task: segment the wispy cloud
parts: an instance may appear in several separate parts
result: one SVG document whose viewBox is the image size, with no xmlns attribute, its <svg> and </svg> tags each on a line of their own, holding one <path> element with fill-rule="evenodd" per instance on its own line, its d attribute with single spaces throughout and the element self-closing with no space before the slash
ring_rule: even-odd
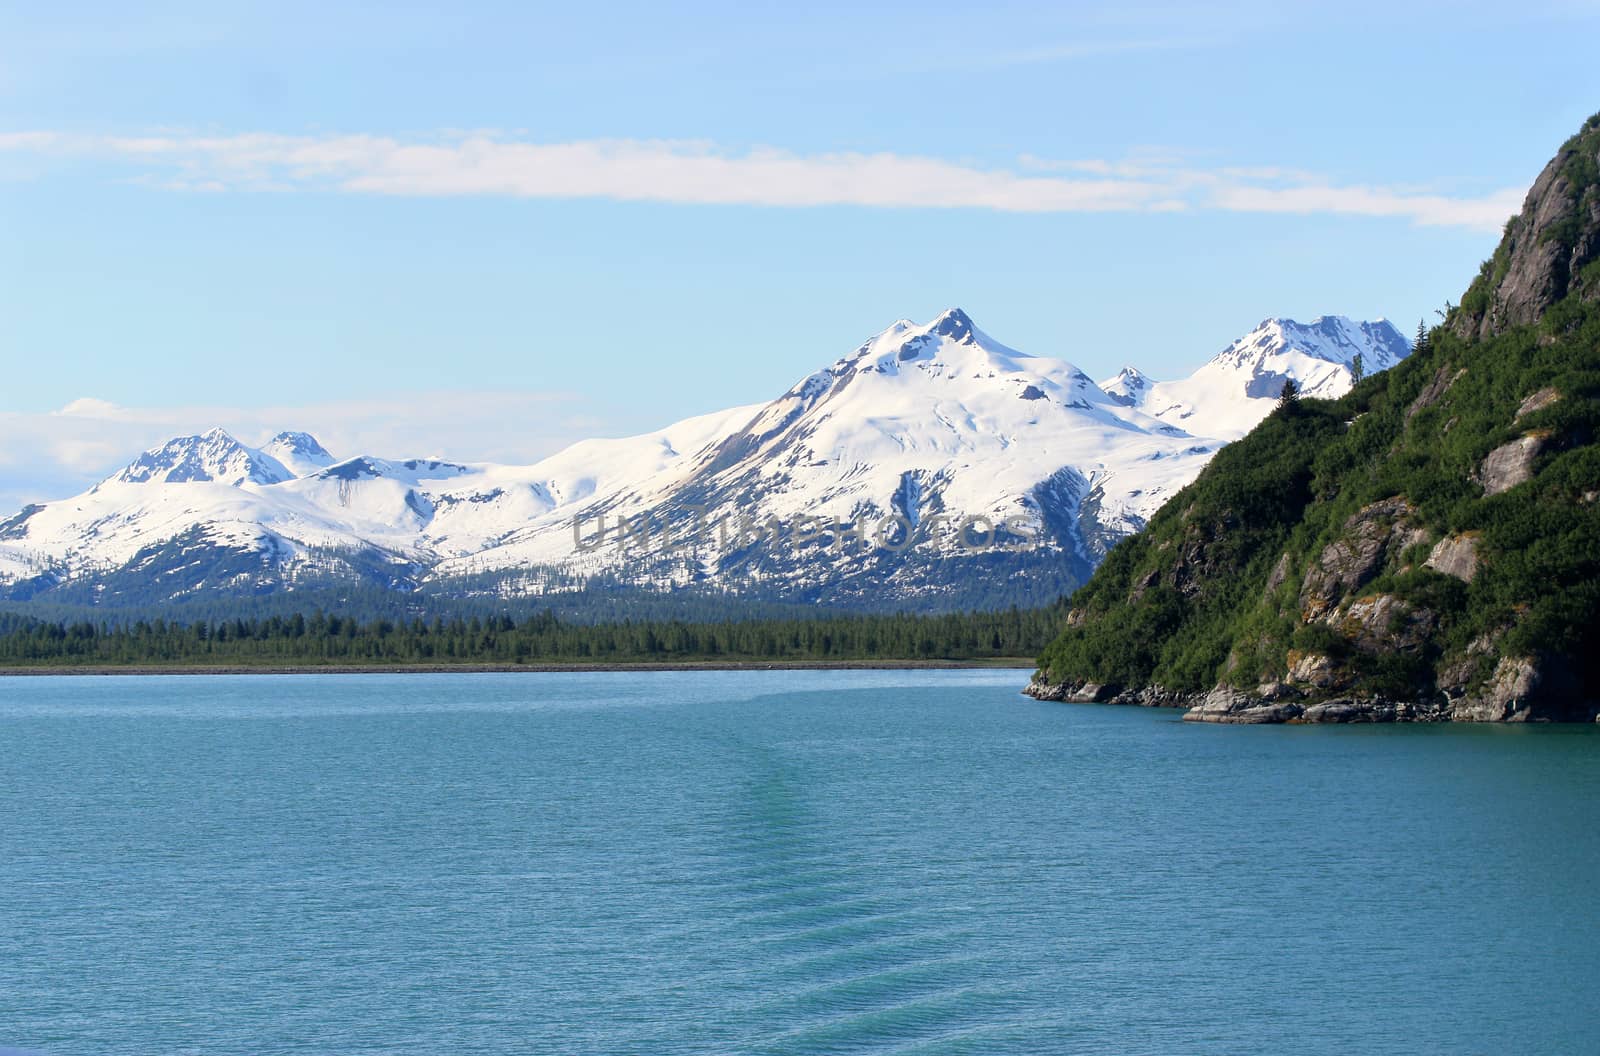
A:
<svg viewBox="0 0 1600 1056">
<path fill-rule="evenodd" d="M 1421 226 L 1457 226 L 1497 232 L 1519 208 L 1524 192 L 1513 188 L 1476 198 L 1460 198 L 1366 186 L 1332 186 L 1311 184 L 1285 187 L 1222 186 L 1215 189 L 1214 200 L 1218 208 L 1242 212 L 1313 214 L 1324 213 L 1403 218 Z"/>
<path fill-rule="evenodd" d="M 1197 207 L 1244 213 L 1334 214 L 1405 219 L 1421 226 L 1456 226 L 1496 232 L 1519 209 L 1524 192 L 1512 187 L 1481 196 L 1450 196 L 1415 187 L 1338 185 L 1309 170 L 1280 166 L 1224 166 L 1211 169 L 1198 168 L 1180 154 L 1145 152 L 1133 158 L 1119 161 L 1092 159 L 1058 161 L 1027 156 L 1020 159 L 1022 167 L 1036 171 L 1080 172 L 1165 186 L 1172 190 L 1171 201 L 1151 204 L 1147 208 Z"/>
<path fill-rule="evenodd" d="M 1026 213 L 1210 210 L 1252 213 L 1314 213 L 1394 218 L 1420 225 L 1495 230 L 1515 211 L 1522 192 L 1514 188 L 1477 196 L 1456 196 L 1408 188 L 1340 185 L 1304 171 L 1231 166 L 1200 170 L 1173 158 L 1054 161 L 1022 156 L 1012 169 L 888 152 L 798 154 L 768 147 L 734 152 L 709 143 L 671 140 L 595 140 L 543 144 L 494 134 L 476 133 L 412 139 L 367 135 L 288 136 L 279 134 L 90 136 L 35 131 L 0 134 L 0 151 L 39 157 L 101 160 L 129 167 L 138 178 L 178 191 L 306 191 L 404 196 L 493 196 L 554 199 L 596 198 L 629 201 L 785 207 L 957 208 Z"/>
</svg>

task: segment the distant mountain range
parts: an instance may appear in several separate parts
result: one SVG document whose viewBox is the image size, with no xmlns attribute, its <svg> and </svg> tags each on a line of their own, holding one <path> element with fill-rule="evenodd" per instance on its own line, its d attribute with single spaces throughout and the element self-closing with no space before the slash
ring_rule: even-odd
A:
<svg viewBox="0 0 1600 1056">
<path fill-rule="evenodd" d="M 1131 367 L 1099 385 L 1070 363 L 1016 352 L 986 335 L 958 308 L 923 325 L 902 320 L 768 403 L 732 408 L 627 439 L 584 441 L 529 467 L 363 456 L 338 459 L 306 433 L 284 432 L 253 448 L 218 429 L 153 448 L 81 496 L 26 508 L 0 523 L 0 597 L 100 604 L 148 604 L 349 586 L 462 597 L 549 598 L 598 588 L 627 592 L 690 587 L 721 594 L 849 608 L 929 610 L 1047 602 L 1083 581 L 1108 551 L 1196 475 L 1222 444 L 1241 435 L 1270 411 L 1289 378 L 1308 395 L 1336 397 L 1349 389 L 1357 356 L 1368 373 L 1390 367 L 1410 351 L 1405 338 L 1386 321 L 1268 319 L 1183 380 L 1153 381 Z"/>
</svg>

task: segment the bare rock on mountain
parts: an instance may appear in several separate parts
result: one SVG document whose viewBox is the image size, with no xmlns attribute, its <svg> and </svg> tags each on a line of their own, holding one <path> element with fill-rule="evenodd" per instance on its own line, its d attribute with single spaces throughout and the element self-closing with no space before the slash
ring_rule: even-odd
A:
<svg viewBox="0 0 1600 1056">
<path fill-rule="evenodd" d="M 1325 690 L 1335 685 L 1339 677 L 1339 673 L 1331 657 L 1322 653 L 1291 650 L 1288 655 L 1288 678 L 1291 683 Z"/>
<path fill-rule="evenodd" d="M 1452 370 L 1449 363 L 1439 368 L 1434 377 L 1410 405 L 1406 413 L 1408 423 L 1416 414 L 1439 401 L 1461 377 L 1466 374 L 1466 369 Z"/>
<path fill-rule="evenodd" d="M 1483 487 L 1486 496 L 1502 493 L 1532 478 L 1534 461 L 1549 443 L 1549 433 L 1536 432 L 1528 434 L 1494 449 L 1483 461 L 1478 472 L 1478 481 Z"/>
<path fill-rule="evenodd" d="M 1530 395 L 1520 404 L 1515 416 L 1515 421 L 1519 421 L 1524 417 L 1553 405 L 1561 399 L 1561 393 L 1553 387 L 1544 387 Z"/>
<path fill-rule="evenodd" d="M 1292 565 L 1292 555 L 1286 551 L 1280 557 L 1274 566 L 1269 576 L 1263 592 L 1263 599 L 1270 598 L 1288 579 Z"/>
<path fill-rule="evenodd" d="M 1529 721 L 1535 706 L 1540 702 L 1540 692 L 1543 675 L 1540 665 L 1533 658 L 1506 656 L 1499 660 L 1492 676 L 1479 692 L 1466 698 L 1453 708 L 1453 717 L 1459 721 Z"/>
<path fill-rule="evenodd" d="M 1546 310 L 1576 289 L 1584 300 L 1600 300 L 1600 281 L 1584 270 L 1600 257 L 1600 184 L 1594 179 L 1600 167 L 1600 115 L 1596 115 L 1552 158 L 1530 189 L 1519 214 L 1507 224 L 1505 239 L 1451 321 L 1452 328 L 1459 336 L 1485 338 L 1538 321 Z"/>
<path fill-rule="evenodd" d="M 1356 599 L 1332 621 L 1338 630 L 1364 652 L 1379 654 L 1414 652 L 1422 647 L 1437 628 L 1438 618 L 1431 610 L 1413 606 L 1393 594 L 1383 593 Z"/>
<path fill-rule="evenodd" d="M 1426 537 L 1408 521 L 1415 511 L 1406 499 L 1397 496 L 1367 505 L 1349 518 L 1339 538 L 1325 547 L 1303 580 L 1300 602 L 1303 618 L 1308 621 L 1316 619 L 1336 606 L 1340 600 L 1375 577 L 1391 555 Z"/>
<path fill-rule="evenodd" d="M 1451 576 L 1468 583 L 1472 582 L 1478 570 L 1477 533 L 1470 533 L 1448 536 L 1436 544 L 1425 562 L 1426 566 L 1442 574 Z"/>
</svg>

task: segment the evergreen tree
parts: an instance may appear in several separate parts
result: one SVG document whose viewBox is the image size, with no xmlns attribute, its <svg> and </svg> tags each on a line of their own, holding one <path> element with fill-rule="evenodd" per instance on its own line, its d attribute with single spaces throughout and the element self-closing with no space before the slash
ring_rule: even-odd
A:
<svg viewBox="0 0 1600 1056">
<path fill-rule="evenodd" d="M 1357 352 L 1352 359 L 1350 363 L 1353 384 L 1359 384 L 1365 376 L 1364 357 L 1361 352 Z"/>
<path fill-rule="evenodd" d="M 1429 333 L 1423 321 L 1419 320 L 1413 348 L 1413 355 L 1425 354 L 1430 346 Z"/>
<path fill-rule="evenodd" d="M 1298 405 L 1300 390 L 1296 382 L 1291 378 L 1287 378 L 1284 383 L 1278 403 L 1278 409 L 1287 409 Z"/>
</svg>

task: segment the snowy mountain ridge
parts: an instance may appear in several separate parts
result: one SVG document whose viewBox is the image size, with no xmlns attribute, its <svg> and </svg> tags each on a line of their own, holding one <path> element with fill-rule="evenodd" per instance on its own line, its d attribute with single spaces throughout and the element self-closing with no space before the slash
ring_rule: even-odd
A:
<svg viewBox="0 0 1600 1056">
<path fill-rule="evenodd" d="M 201 435 L 174 438 L 159 448 L 143 453 L 126 467 L 111 477 L 109 481 L 121 483 L 176 483 L 215 482 L 232 486 L 250 483 L 266 485 L 282 483 L 297 476 L 281 462 L 263 451 L 246 447 L 218 426 Z"/>
<path fill-rule="evenodd" d="M 1364 374 L 1387 369 L 1409 354 L 1410 344 L 1387 319 L 1358 323 L 1341 316 L 1321 316 L 1306 324 L 1283 318 L 1269 318 L 1224 349 L 1188 378 L 1155 383 L 1130 366 L 1103 384 L 1105 390 L 1159 419 L 1203 435 L 1232 441 L 1250 430 L 1275 404 L 1287 380 L 1294 379 L 1304 397 L 1337 398 L 1353 385 L 1357 356 Z"/>
<path fill-rule="evenodd" d="M 1182 381 L 1156 382 L 1130 367 L 1100 386 L 1067 361 L 1023 354 L 990 337 L 953 308 L 925 325 L 901 320 L 770 402 L 705 415 L 631 438 L 583 441 L 528 467 L 364 456 L 337 460 L 307 433 L 283 432 L 254 449 L 221 430 L 169 440 L 76 498 L 29 507 L 0 525 L 0 596 L 37 597 L 93 589 L 95 597 L 161 599 L 298 589 L 325 581 L 376 583 L 400 590 L 447 589 L 536 596 L 597 578 L 651 590 L 694 583 L 743 594 L 864 606 L 952 606 L 987 597 L 1043 602 L 1083 580 L 1107 550 L 1196 475 L 1214 452 L 1270 411 L 1286 377 L 1310 395 L 1333 396 L 1348 389 L 1357 354 L 1370 372 L 1391 365 L 1410 349 L 1392 326 L 1324 316 L 1308 324 L 1270 318 Z"/>
</svg>

